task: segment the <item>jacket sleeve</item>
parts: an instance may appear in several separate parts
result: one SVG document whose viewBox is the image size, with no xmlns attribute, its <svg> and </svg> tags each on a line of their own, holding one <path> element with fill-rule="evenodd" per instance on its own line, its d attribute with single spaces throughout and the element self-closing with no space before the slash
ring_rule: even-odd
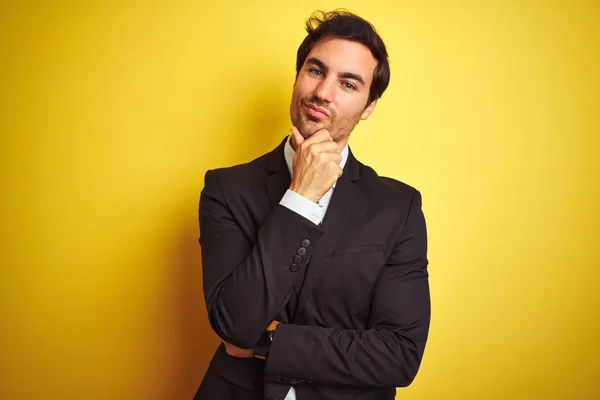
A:
<svg viewBox="0 0 600 400">
<path fill-rule="evenodd" d="M 256 344 L 264 330 L 284 306 L 294 291 L 299 292 L 306 269 L 306 263 L 323 232 L 321 228 L 282 205 L 276 205 L 258 231 L 256 241 L 252 242 L 241 227 L 241 219 L 228 205 L 228 200 L 221 189 L 219 171 L 208 171 L 205 176 L 205 185 L 200 197 L 199 215 L 203 276 L 203 286 L 209 321 L 216 334 L 224 340 L 242 348 L 251 348 Z M 245 214 L 244 222 L 252 218 Z M 237 212 L 248 212 L 246 208 Z"/>
<path fill-rule="evenodd" d="M 325 327 L 288 324 L 281 324 L 277 327 L 266 366 L 266 380 L 295 384 L 343 385 L 377 387 L 390 386 L 400 387 L 409 385 L 415 377 L 422 358 L 427 338 L 430 319 L 430 302 L 426 254 L 427 244 L 425 222 L 421 208 L 421 196 L 415 191 L 404 227 L 396 238 L 394 247 L 378 278 L 374 289 L 367 328 L 363 330 L 335 329 Z"/>
</svg>

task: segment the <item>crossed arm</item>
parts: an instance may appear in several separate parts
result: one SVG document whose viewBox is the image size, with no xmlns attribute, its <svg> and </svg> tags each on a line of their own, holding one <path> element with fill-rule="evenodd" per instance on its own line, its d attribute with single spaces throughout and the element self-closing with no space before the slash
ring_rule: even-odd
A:
<svg viewBox="0 0 600 400">
<path fill-rule="evenodd" d="M 315 326 L 279 324 L 266 365 L 266 380 L 279 381 L 282 375 L 294 376 L 298 382 L 376 387 L 381 386 L 406 386 L 412 381 L 419 367 L 428 333 L 430 309 L 426 252 L 426 234 L 419 193 L 415 191 L 404 224 L 400 227 L 394 247 L 378 278 L 371 303 L 370 314 L 366 330 L 336 329 Z M 200 205 L 200 219 L 204 282 L 204 289 L 210 324 L 217 334 L 223 339 L 230 354 L 241 357 L 251 355 L 246 349 L 252 348 L 268 325 L 287 302 L 291 293 L 300 291 L 305 267 L 292 274 L 288 268 L 301 242 L 307 238 L 313 244 L 307 248 L 307 260 L 323 233 L 321 228 L 285 207 L 277 205 L 259 230 L 256 242 L 252 244 L 238 224 L 221 191 L 217 172 L 208 171 Z"/>
</svg>

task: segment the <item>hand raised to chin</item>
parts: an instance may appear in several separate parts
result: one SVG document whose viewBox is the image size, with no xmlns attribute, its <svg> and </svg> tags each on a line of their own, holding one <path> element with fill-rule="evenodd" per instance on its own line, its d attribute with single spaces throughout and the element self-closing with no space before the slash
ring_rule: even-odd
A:
<svg viewBox="0 0 600 400">
<path fill-rule="evenodd" d="M 338 178 L 342 175 L 343 171 L 339 164 L 342 159 L 340 146 L 333 140 L 329 132 L 325 129 L 321 129 L 305 140 L 298 129 L 294 126 L 292 129 L 292 141 L 295 148 L 295 154 L 293 160 L 293 176 L 289 189 L 316 203 L 331 188 Z"/>
</svg>

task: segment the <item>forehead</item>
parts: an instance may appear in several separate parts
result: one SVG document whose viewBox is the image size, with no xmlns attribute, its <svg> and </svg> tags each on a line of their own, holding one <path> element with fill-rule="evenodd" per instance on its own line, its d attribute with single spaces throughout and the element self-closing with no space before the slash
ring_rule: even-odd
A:
<svg viewBox="0 0 600 400">
<path fill-rule="evenodd" d="M 365 83 L 370 83 L 372 79 L 377 63 L 371 52 L 367 47 L 360 43 L 343 39 L 335 38 L 325 38 L 317 42 L 311 50 L 307 58 L 308 59 L 315 57 L 322 61 L 327 67 L 330 73 L 338 73 L 349 72 L 361 75 L 365 79 Z"/>
</svg>

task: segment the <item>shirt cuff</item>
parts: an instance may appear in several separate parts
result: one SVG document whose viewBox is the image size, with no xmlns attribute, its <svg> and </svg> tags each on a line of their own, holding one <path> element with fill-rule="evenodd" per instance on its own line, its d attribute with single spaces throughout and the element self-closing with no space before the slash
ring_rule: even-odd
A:
<svg viewBox="0 0 600 400">
<path fill-rule="evenodd" d="M 289 189 L 288 189 L 282 198 L 279 204 L 280 204 L 302 216 L 314 223 L 316 225 L 318 225 L 322 222 L 324 215 L 323 209 L 317 204 L 295 192 Z"/>
</svg>

